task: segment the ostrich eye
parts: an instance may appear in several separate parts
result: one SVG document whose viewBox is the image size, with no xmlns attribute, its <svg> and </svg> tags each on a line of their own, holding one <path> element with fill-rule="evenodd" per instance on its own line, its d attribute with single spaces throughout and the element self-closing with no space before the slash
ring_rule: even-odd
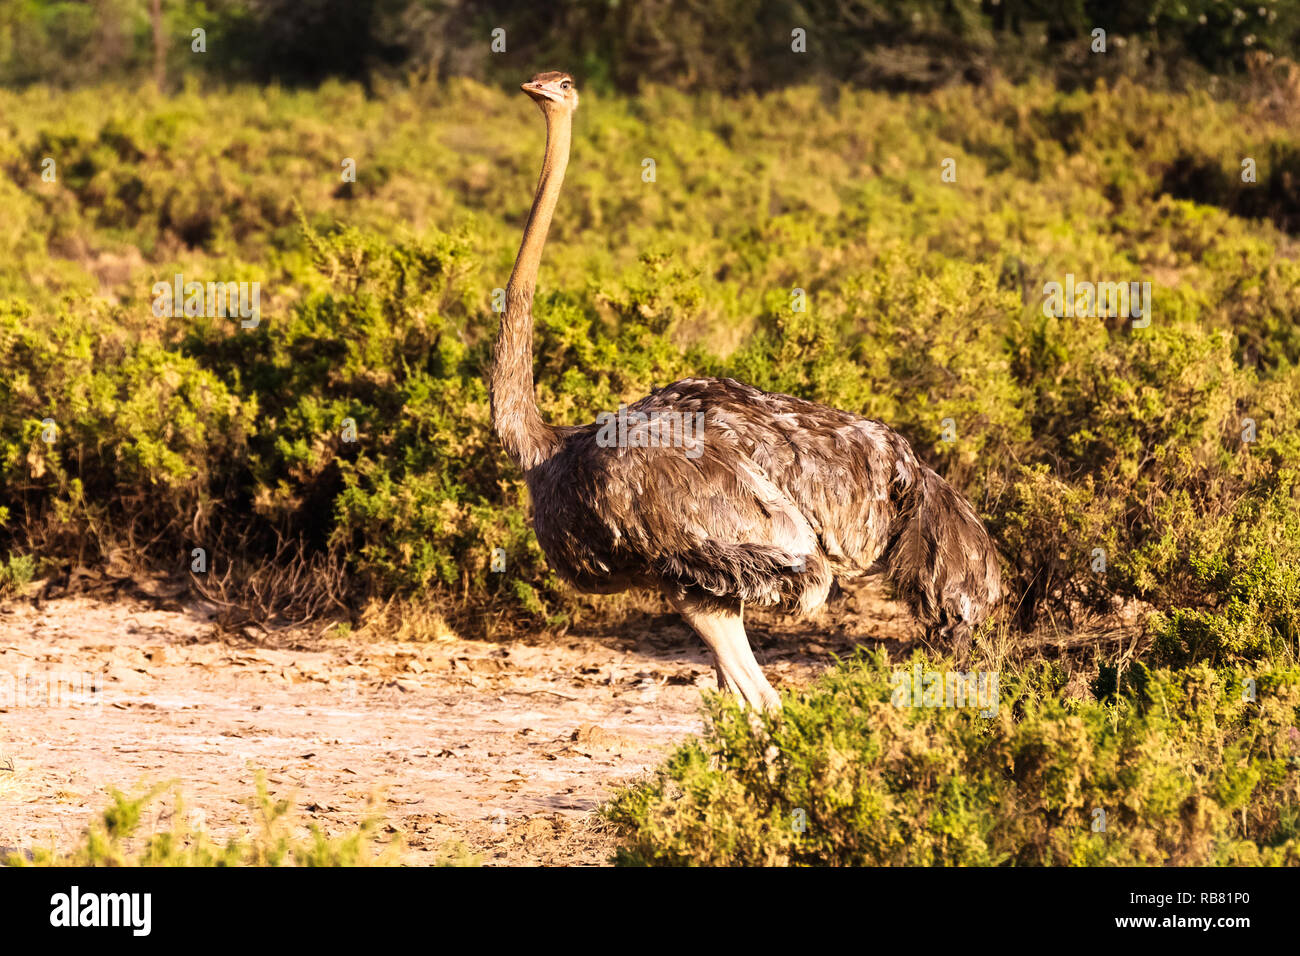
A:
<svg viewBox="0 0 1300 956">
<path fill-rule="evenodd" d="M 567 90 L 571 88 L 572 84 L 570 80 L 562 81 L 561 86 L 562 89 Z"/>
</svg>

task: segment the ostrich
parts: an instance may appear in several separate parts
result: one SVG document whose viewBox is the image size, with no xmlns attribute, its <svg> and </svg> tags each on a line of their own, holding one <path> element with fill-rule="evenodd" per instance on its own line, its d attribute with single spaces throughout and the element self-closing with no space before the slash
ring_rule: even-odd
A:
<svg viewBox="0 0 1300 956">
<path fill-rule="evenodd" d="M 545 117 L 547 136 L 542 169 L 506 296 L 489 375 L 492 424 L 511 461 L 522 470 L 532 499 L 536 537 L 556 573 L 583 592 L 612 593 L 634 588 L 659 589 L 714 655 L 718 684 L 755 708 L 775 711 L 781 703 L 755 659 L 744 631 L 742 611 L 746 603 L 809 614 L 825 604 L 833 579 L 885 571 L 932 637 L 949 641 L 960 655 L 1000 596 L 1000 570 L 990 537 L 968 502 L 917 457 L 906 440 L 881 422 L 727 379 L 687 379 L 664 386 L 626 409 L 623 435 L 614 442 L 603 425 L 553 426 L 542 420 L 533 391 L 532 304 L 541 255 L 565 174 L 578 93 L 571 75 L 548 71 L 521 85 Z M 702 423 L 702 430 L 676 428 L 665 442 L 669 422 Z"/>
</svg>

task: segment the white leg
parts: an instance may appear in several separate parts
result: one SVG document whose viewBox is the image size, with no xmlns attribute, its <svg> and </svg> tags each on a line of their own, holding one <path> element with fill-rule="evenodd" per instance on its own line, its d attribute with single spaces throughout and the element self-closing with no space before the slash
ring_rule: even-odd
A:
<svg viewBox="0 0 1300 956">
<path fill-rule="evenodd" d="M 715 675 L 718 687 L 739 695 L 740 693 L 739 688 L 730 685 L 726 674 L 724 673 L 716 655 L 714 655 Z"/>
<path fill-rule="evenodd" d="M 734 693 L 750 706 L 767 711 L 780 710 L 780 697 L 768 682 L 754 657 L 744 630 L 741 605 L 722 610 L 704 605 L 689 598 L 672 597 L 672 601 L 679 612 L 713 652 L 720 688 Z"/>
</svg>

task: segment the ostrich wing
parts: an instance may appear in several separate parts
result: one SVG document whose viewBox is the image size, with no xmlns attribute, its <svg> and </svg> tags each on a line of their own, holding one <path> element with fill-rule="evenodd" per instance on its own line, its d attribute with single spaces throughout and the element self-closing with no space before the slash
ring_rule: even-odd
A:
<svg viewBox="0 0 1300 956">
<path fill-rule="evenodd" d="M 654 393 L 646 402 L 662 398 L 678 408 L 707 407 L 706 441 L 718 433 L 733 440 L 738 449 L 759 468 L 805 518 L 816 533 L 827 556 L 840 570 L 867 570 L 887 541 L 891 521 L 890 480 L 910 483 L 914 457 L 903 439 L 883 424 L 788 395 L 768 393 L 731 379 L 694 380 L 678 382 Z"/>
<path fill-rule="evenodd" d="M 788 396 L 765 393 L 732 380 L 692 379 L 668 385 L 627 409 L 627 440 L 613 447 L 600 441 L 598 425 L 564 431 L 564 450 L 530 474 L 538 538 L 558 572 L 589 590 L 617 590 L 636 583 L 754 603 L 797 605 L 808 611 L 824 602 L 833 573 L 866 570 L 883 547 L 889 532 L 889 482 L 893 473 L 889 430 L 876 423 Z M 655 425 L 636 425 L 637 416 L 657 416 L 703 424 L 692 440 L 665 447 L 662 429 L 654 439 Z"/>
</svg>

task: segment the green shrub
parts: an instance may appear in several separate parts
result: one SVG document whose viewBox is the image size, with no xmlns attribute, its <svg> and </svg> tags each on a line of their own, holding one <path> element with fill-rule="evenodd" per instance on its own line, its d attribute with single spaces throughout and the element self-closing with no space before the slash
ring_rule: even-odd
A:
<svg viewBox="0 0 1300 956">
<path fill-rule="evenodd" d="M 1100 701 L 1062 699 L 1063 672 L 1039 663 L 1020 673 L 1001 675 L 995 716 L 983 717 L 978 707 L 895 706 L 889 659 L 879 652 L 842 663 L 806 693 L 789 694 L 780 716 L 758 719 L 723 697 L 710 698 L 705 735 L 681 746 L 647 782 L 621 791 L 603 811 L 621 830 L 620 864 L 656 865 L 1300 865 L 1300 671 L 1288 669 L 1214 671 L 1203 664 L 1181 671 L 1138 669 L 1119 696 Z M 898 668 L 946 671 L 952 664 L 917 655 Z"/>
<path fill-rule="evenodd" d="M 306 866 L 310 867 L 394 865 L 401 848 L 397 843 L 382 843 L 378 837 L 380 821 L 372 816 L 341 836 L 329 837 L 313 822 L 306 838 L 295 836 L 290 800 L 270 797 L 263 778 L 258 777 L 256 796 L 250 803 L 258 818 L 258 829 L 242 837 L 217 842 L 200 826 L 192 826 L 179 792 L 175 792 L 168 828 L 142 834 L 141 825 L 145 810 L 168 787 L 160 785 L 132 796 L 110 790 L 111 803 L 86 831 L 79 845 L 66 853 L 37 847 L 28 855 L 17 853 L 0 860 L 0 866 L 172 866 L 219 867 L 252 866 Z M 438 857 L 439 865 L 477 865 L 477 861 L 459 845 L 447 845 Z"/>
<path fill-rule="evenodd" d="M 734 92 L 800 82 L 876 84 L 897 88 L 922 88 L 990 75 L 996 68 L 1016 76 L 1040 72 L 1074 84 L 1101 74 L 1200 79 L 1205 70 L 1232 72 L 1251 51 L 1295 56 L 1300 20 L 1287 2 L 1233 7 L 1215 0 L 1189 0 L 1175 5 L 1147 0 L 1080 0 L 1067 5 L 1041 0 L 1010 4 L 899 0 L 852 6 L 826 0 L 647 0 L 635 5 L 579 0 L 543 10 L 497 0 L 385 0 L 358 5 L 344 0 L 318 0 L 307 6 L 288 0 L 177 0 L 160 8 L 164 34 L 175 39 L 163 57 L 172 75 L 273 79 L 285 83 L 312 83 L 332 75 L 356 79 L 411 70 L 517 81 L 520 64 L 555 64 L 578 70 L 594 86 L 632 91 L 649 82 Z M 0 12 L 0 82 L 77 83 L 107 76 L 147 76 L 154 49 L 147 3 L 105 0 L 94 5 L 58 0 L 16 0 Z M 485 40 L 498 25 L 508 32 L 508 55 L 494 54 Z M 192 55 L 189 36 L 196 26 L 207 30 L 208 56 Z M 1091 30 L 1104 24 L 1109 42 L 1104 55 L 1093 54 Z M 807 55 L 792 54 L 792 27 L 806 30 Z"/>
<path fill-rule="evenodd" d="M 170 827 L 144 835 L 139 832 L 145 808 L 165 789 L 160 786 L 133 796 L 110 790 L 111 802 L 99 820 L 88 828 L 81 844 L 67 853 L 33 847 L 31 859 L 13 853 L 4 862 L 12 866 L 358 866 L 384 861 L 374 839 L 375 823 L 371 820 L 347 835 L 330 839 L 313 824 L 309 840 L 294 838 L 288 820 L 290 801 L 272 799 L 259 779 L 255 806 L 262 829 L 245 841 L 233 839 L 223 844 L 215 842 L 200 828 L 192 828 L 178 795 Z"/>
<path fill-rule="evenodd" d="M 1246 589 L 1251 576 L 1239 576 L 1261 546 L 1271 548 L 1281 574 L 1293 574 L 1300 566 L 1300 536 L 1291 517 L 1297 433 L 1293 425 L 1300 397 L 1294 373 L 1265 383 L 1237 364 L 1227 335 L 1178 326 L 1121 332 L 1102 349 L 1080 348 L 1054 319 L 1037 319 L 1023 333 L 1021 377 L 1039 388 L 1030 454 L 1018 452 L 1022 464 L 1001 473 L 1008 492 L 992 526 L 1007 552 L 1029 558 L 1012 562 L 1023 615 L 1034 616 L 1042 605 L 1084 603 L 1103 610 L 1115 599 L 1137 597 L 1157 606 L 1213 607 L 1226 593 L 1230 578 Z M 1232 651 L 1257 653 L 1276 649 L 1289 632 L 1269 626 L 1234 644 Z M 1300 608 L 1285 591 L 1277 591 L 1283 618 Z M 1105 568 L 1094 568 L 1094 548 L 1104 552 Z"/>
<path fill-rule="evenodd" d="M 131 342 L 103 309 L 65 310 L 55 323 L 36 323 L 25 307 L 0 307 L 0 474 L 12 531 L 51 558 L 71 553 L 83 556 L 102 555 L 138 534 L 140 540 L 168 538 L 176 545 L 163 560 L 179 561 L 184 535 L 214 490 L 211 472 L 242 456 L 245 437 L 252 427 L 252 409 L 193 360 L 152 342 Z"/>
<path fill-rule="evenodd" d="M 29 555 L 11 555 L 0 562 L 0 596 L 21 595 L 27 586 L 35 577 L 36 567 L 35 559 Z"/>
</svg>

